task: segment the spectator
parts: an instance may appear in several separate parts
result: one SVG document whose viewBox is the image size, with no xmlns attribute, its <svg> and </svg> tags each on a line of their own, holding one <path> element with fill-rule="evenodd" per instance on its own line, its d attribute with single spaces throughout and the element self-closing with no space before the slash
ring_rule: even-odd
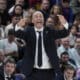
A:
<svg viewBox="0 0 80 80">
<path fill-rule="evenodd" d="M 76 25 L 72 25 L 72 27 L 70 31 L 69 38 L 69 43 L 71 48 L 74 47 L 77 36 L 76 38 L 77 30 L 77 29 Z"/>
<path fill-rule="evenodd" d="M 1 20 L 1 24 L 4 25 L 8 24 L 9 17 L 7 9 L 7 0 L 0 0 L 0 10 Z"/>
<path fill-rule="evenodd" d="M 18 23 L 21 18 L 22 20 L 22 15 L 14 14 L 12 14 L 11 17 L 11 23 L 6 26 L 5 29 L 5 36 L 7 37 L 8 36 L 8 32 L 10 29 L 14 29 L 15 31 L 15 27 L 17 23 Z"/>
<path fill-rule="evenodd" d="M 15 5 L 14 9 L 12 13 L 12 14 L 16 14 L 24 16 L 23 15 L 23 9 L 22 5 L 18 4 L 16 5 Z M 11 13 L 10 12 L 10 14 L 11 14 Z"/>
<path fill-rule="evenodd" d="M 15 77 L 14 76 L 15 69 L 16 65 L 13 59 L 11 58 L 9 59 L 7 59 L 4 63 L 4 65 L 3 70 L 0 70 L 0 79 L 2 80 L 6 79 L 4 80 L 7 80 L 13 79 L 14 80 Z"/>
<path fill-rule="evenodd" d="M 64 71 L 64 80 L 76 80 L 74 79 L 75 75 L 74 77 L 75 71 L 75 70 L 72 66 L 68 65 L 68 67 L 67 65 Z"/>
<path fill-rule="evenodd" d="M 1 49 L 3 50 L 5 54 L 3 55 L 7 56 L 10 56 L 15 58 L 15 60 L 17 56 L 18 58 L 18 48 L 16 43 L 14 42 L 15 38 L 14 34 L 14 30 L 10 29 L 8 33 L 8 37 L 5 39 L 0 40 L 0 45 L 1 43 L 0 48 Z"/>
<path fill-rule="evenodd" d="M 80 39 L 78 38 L 77 37 L 74 48 L 71 49 L 70 59 L 71 58 L 72 59 L 76 62 L 77 68 L 80 68 Z"/>
<path fill-rule="evenodd" d="M 62 15 L 62 11 L 60 6 L 59 5 L 55 5 L 51 8 L 50 15 L 54 16 L 53 20 L 54 18 L 54 25 L 55 29 L 60 30 L 59 26 L 63 26 L 63 24 L 61 24 L 61 18 L 58 17 L 61 16 L 62 16 L 63 19 L 65 17 Z"/>
<path fill-rule="evenodd" d="M 71 65 L 72 66 L 76 69 L 76 64 L 74 60 L 70 59 L 69 54 L 67 52 L 63 52 L 61 55 L 60 62 L 60 67 L 63 73 L 64 71 L 64 70 L 67 65 Z"/>
<path fill-rule="evenodd" d="M 10 8 L 8 14 L 9 12 L 9 14 L 13 12 L 15 5 L 19 4 L 23 6 L 24 6 L 24 0 L 15 0 L 15 4 Z"/>
<path fill-rule="evenodd" d="M 61 38 L 61 43 L 60 47 L 57 48 L 58 57 L 60 58 L 61 53 L 65 52 L 64 51 L 68 52 L 69 56 L 70 55 L 70 51 L 69 38 L 67 37 L 62 39 Z"/>
<path fill-rule="evenodd" d="M 80 12 L 80 0 L 70 0 L 70 7 L 72 8 L 73 12 L 75 15 Z"/>
<path fill-rule="evenodd" d="M 50 11 L 50 14 L 53 15 L 57 15 L 62 14 L 62 11 L 60 6 L 58 5 L 53 5 Z"/>
<path fill-rule="evenodd" d="M 62 0 L 62 13 L 63 15 L 69 23 L 70 25 L 71 26 L 73 22 L 74 16 L 73 12 L 69 5 L 70 1 L 71 0 Z"/>
<path fill-rule="evenodd" d="M 41 6 L 41 10 L 39 10 L 43 13 L 45 21 L 47 21 L 45 20 L 49 17 L 50 11 L 50 2 L 47 0 L 42 0 Z"/>
</svg>

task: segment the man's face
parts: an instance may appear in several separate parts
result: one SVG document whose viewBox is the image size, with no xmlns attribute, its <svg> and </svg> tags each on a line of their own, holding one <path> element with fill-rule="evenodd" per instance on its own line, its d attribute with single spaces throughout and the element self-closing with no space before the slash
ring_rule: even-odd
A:
<svg viewBox="0 0 80 80">
<path fill-rule="evenodd" d="M 71 70 L 69 69 L 65 71 L 64 74 L 67 80 L 69 80 L 73 79 L 74 71 L 75 70 Z"/>
<path fill-rule="evenodd" d="M 32 18 L 32 22 L 36 28 L 40 28 L 43 27 L 44 23 L 44 18 L 42 13 L 38 11 L 34 13 Z"/>
<path fill-rule="evenodd" d="M 69 60 L 69 55 L 65 54 L 66 55 L 62 55 L 61 60 L 64 62 L 68 62 Z"/>
<path fill-rule="evenodd" d="M 73 26 L 71 30 L 72 35 L 73 34 L 76 34 L 77 30 L 75 26 Z"/>
<path fill-rule="evenodd" d="M 43 0 L 41 7 L 43 10 L 48 10 L 49 8 L 49 1 L 47 0 Z"/>
<path fill-rule="evenodd" d="M 6 4 L 6 0 L 0 0 L 0 10 L 5 10 L 7 5 Z"/>
<path fill-rule="evenodd" d="M 9 62 L 4 66 L 4 70 L 7 75 L 9 75 L 13 74 L 13 73 L 15 70 L 15 64 L 13 63 L 9 63 Z"/>
</svg>

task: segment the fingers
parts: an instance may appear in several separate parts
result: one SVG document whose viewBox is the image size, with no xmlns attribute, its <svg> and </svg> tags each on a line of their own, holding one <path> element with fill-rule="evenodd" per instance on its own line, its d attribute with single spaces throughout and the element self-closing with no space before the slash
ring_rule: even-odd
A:
<svg viewBox="0 0 80 80">
<path fill-rule="evenodd" d="M 18 26 L 23 27 L 26 25 L 26 19 L 21 19 L 17 24 Z"/>
<path fill-rule="evenodd" d="M 61 15 L 57 15 L 62 25 L 66 23 L 67 22 L 65 18 L 63 18 L 65 17 Z"/>
</svg>

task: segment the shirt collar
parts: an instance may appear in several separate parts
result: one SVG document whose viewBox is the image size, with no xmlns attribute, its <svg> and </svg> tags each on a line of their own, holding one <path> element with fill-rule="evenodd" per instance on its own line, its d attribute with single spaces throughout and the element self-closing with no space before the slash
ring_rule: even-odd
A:
<svg viewBox="0 0 80 80">
<path fill-rule="evenodd" d="M 44 28 L 43 27 L 39 29 L 35 27 L 34 26 L 35 31 L 41 31 L 42 32 Z"/>
<path fill-rule="evenodd" d="M 5 78 L 10 77 L 11 77 L 11 75 L 7 75 L 4 71 L 4 74 Z"/>
<path fill-rule="evenodd" d="M 65 76 L 64 74 L 64 80 L 67 80 Z M 72 80 L 74 79 L 69 79 Z"/>
</svg>

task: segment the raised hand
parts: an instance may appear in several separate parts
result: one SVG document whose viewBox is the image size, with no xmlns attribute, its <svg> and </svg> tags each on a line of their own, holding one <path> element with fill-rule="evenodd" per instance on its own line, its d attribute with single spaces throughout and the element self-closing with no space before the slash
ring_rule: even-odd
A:
<svg viewBox="0 0 80 80">
<path fill-rule="evenodd" d="M 17 24 L 19 27 L 23 27 L 24 28 L 26 24 L 26 19 L 21 19 Z"/>
<path fill-rule="evenodd" d="M 62 25 L 66 23 L 67 22 L 65 18 L 63 18 L 65 17 L 61 15 L 57 15 Z"/>
</svg>

